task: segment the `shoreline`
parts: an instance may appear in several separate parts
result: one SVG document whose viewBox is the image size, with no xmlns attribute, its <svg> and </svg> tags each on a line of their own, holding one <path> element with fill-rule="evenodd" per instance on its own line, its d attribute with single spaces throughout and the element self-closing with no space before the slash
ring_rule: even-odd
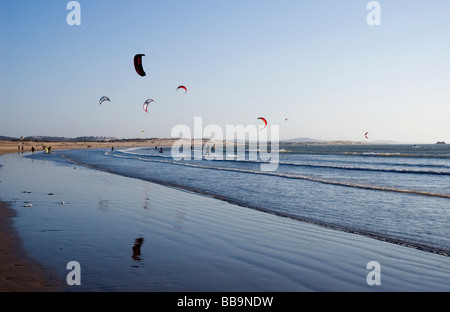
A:
<svg viewBox="0 0 450 312">
<path fill-rule="evenodd" d="M 12 209 L 8 203 L 0 201 L 0 241 L 2 242 L 0 245 L 0 292 L 53 292 L 64 291 L 64 286 L 58 282 L 52 277 L 52 273 L 42 267 L 31 259 L 26 253 L 21 239 L 13 224 L 13 219 L 17 213 Z"/>
<path fill-rule="evenodd" d="M 87 141 L 85 142 L 74 142 L 52 141 L 10 141 L 0 140 L 0 155 L 19 152 L 30 152 L 32 147 L 35 147 L 36 152 L 43 151 L 43 146 L 51 146 L 52 150 L 67 149 L 80 149 L 122 147 L 143 147 L 166 146 L 170 146 L 179 139 L 143 139 L 141 140 L 122 140 L 116 141 L 94 142 Z"/>
<path fill-rule="evenodd" d="M 30 152 L 32 147 L 34 147 L 36 151 L 42 151 L 44 146 L 51 146 L 52 150 L 65 149 L 80 149 L 122 147 L 132 148 L 133 147 L 149 147 L 160 146 L 165 147 L 172 146 L 174 143 L 185 139 L 175 138 L 163 138 L 141 139 L 122 139 L 111 141 L 43 141 L 17 140 L 13 141 L 7 140 L 0 140 L 0 155 L 17 152 Z M 346 145 L 359 145 L 366 146 L 383 144 L 382 143 L 366 142 L 340 141 L 308 142 L 281 142 L 280 140 L 279 144 L 285 146 L 305 146 Z M 210 140 L 204 139 L 202 145 Z M 409 143 L 398 143 L 397 145 L 401 144 L 410 145 Z M 195 141 L 191 139 L 191 144 L 195 144 Z M 231 144 L 224 141 L 223 145 Z M 425 143 L 429 145 L 433 143 Z"/>
</svg>

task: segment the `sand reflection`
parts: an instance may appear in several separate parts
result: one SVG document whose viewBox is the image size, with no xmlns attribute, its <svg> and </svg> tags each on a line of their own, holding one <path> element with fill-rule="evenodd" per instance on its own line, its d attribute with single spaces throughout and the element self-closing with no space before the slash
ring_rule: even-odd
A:
<svg viewBox="0 0 450 312">
<path fill-rule="evenodd" d="M 141 255 L 141 247 L 144 241 L 144 238 L 140 237 L 136 239 L 132 248 L 132 259 L 136 261 L 140 261 L 142 260 Z M 134 265 L 131 267 L 139 267 L 139 265 Z"/>
</svg>

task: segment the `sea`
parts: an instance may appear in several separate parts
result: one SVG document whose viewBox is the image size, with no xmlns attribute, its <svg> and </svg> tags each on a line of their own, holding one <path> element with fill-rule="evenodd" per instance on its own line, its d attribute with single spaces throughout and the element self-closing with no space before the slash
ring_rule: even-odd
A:
<svg viewBox="0 0 450 312">
<path fill-rule="evenodd" d="M 144 147 L 109 149 L 64 150 L 53 153 L 51 159 L 119 175 L 165 185 L 208 196 L 240 206 L 299 221 L 366 236 L 380 240 L 446 256 L 450 256 L 450 145 L 442 144 L 416 145 L 314 145 L 308 144 L 282 145 L 269 152 L 278 154 L 276 170 L 263 170 L 261 165 L 270 161 L 255 157 L 255 150 L 245 149 L 245 155 L 238 156 L 239 149 L 229 150 L 199 158 L 194 155 L 181 159 L 174 157 L 170 147 Z M 50 159 L 47 154 L 39 153 L 28 157 Z"/>
</svg>

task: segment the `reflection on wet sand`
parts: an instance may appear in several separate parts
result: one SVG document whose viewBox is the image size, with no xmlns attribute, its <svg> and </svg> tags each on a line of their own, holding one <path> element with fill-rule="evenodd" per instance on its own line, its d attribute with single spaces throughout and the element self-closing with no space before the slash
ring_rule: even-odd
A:
<svg viewBox="0 0 450 312">
<path fill-rule="evenodd" d="M 141 261 L 141 247 L 143 243 L 144 239 L 141 237 L 140 237 L 135 240 L 134 245 L 132 248 L 133 253 L 132 254 L 132 259 L 136 261 Z M 134 265 L 131 267 L 139 267 L 138 265 Z"/>
<path fill-rule="evenodd" d="M 150 198 L 147 196 L 146 196 L 142 198 L 143 203 L 143 207 L 145 210 L 149 210 L 151 207 L 149 203 Z"/>
<path fill-rule="evenodd" d="M 106 212 L 107 211 L 109 211 L 109 200 L 105 200 L 99 199 L 98 206 L 98 210 Z"/>
<path fill-rule="evenodd" d="M 185 222 L 186 218 L 186 214 L 185 209 L 178 209 L 176 213 L 176 220 L 175 220 L 177 224 L 174 227 L 174 228 L 179 230 L 183 230 L 183 225 Z"/>
</svg>

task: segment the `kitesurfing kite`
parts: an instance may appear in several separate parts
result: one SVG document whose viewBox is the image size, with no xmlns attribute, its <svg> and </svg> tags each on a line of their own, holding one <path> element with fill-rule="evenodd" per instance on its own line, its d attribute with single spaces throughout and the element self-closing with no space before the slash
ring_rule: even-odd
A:
<svg viewBox="0 0 450 312">
<path fill-rule="evenodd" d="M 110 103 L 110 99 L 108 97 L 104 96 L 100 98 L 99 102 L 100 106 L 104 101 L 109 101 Z"/>
<path fill-rule="evenodd" d="M 137 73 L 141 76 L 146 76 L 146 74 L 143 68 L 142 61 L 142 56 L 145 56 L 145 54 L 136 54 L 134 57 L 134 66 Z"/>
<path fill-rule="evenodd" d="M 177 89 L 177 91 L 180 89 L 184 89 L 185 91 L 185 95 L 187 92 L 187 88 L 186 87 L 181 85 L 181 87 L 180 85 Z"/>
<path fill-rule="evenodd" d="M 265 118 L 261 117 L 258 117 L 260 118 L 256 118 L 262 120 L 263 121 L 265 125 L 264 126 L 261 130 L 265 128 L 267 125 L 267 120 Z"/>
<path fill-rule="evenodd" d="M 367 136 L 369 132 L 366 132 L 365 134 L 365 138 L 368 139 L 368 136 Z"/>
<path fill-rule="evenodd" d="M 150 99 L 148 99 L 144 102 L 143 107 L 144 111 L 147 112 L 148 112 L 148 105 L 152 102 L 154 102 L 154 100 Z"/>
</svg>

